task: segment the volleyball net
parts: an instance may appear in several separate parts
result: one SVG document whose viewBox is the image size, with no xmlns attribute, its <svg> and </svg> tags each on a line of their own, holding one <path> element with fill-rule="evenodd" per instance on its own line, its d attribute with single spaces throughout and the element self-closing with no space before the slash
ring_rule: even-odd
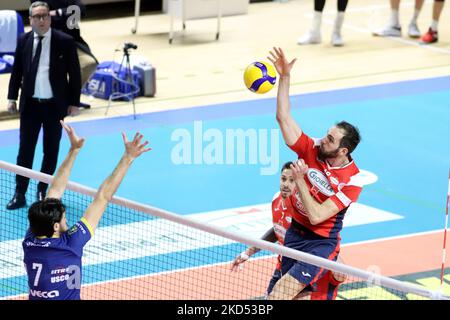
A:
<svg viewBox="0 0 450 320">
<path fill-rule="evenodd" d="M 286 256 L 324 269 L 324 274 L 333 279 L 345 280 L 337 286 L 337 299 L 403 300 L 408 299 L 449 299 L 439 291 L 433 291 L 423 286 L 390 278 L 374 272 L 331 261 L 239 233 L 203 222 L 196 218 L 184 216 L 115 196 L 109 205 L 93 237 L 84 248 L 81 297 L 85 299 L 121 299 L 145 300 L 150 299 L 181 300 L 221 300 L 264 299 L 268 285 L 276 266 L 278 255 Z M 28 227 L 27 212 L 36 192 L 36 186 L 39 181 L 50 183 L 53 177 L 0 161 L 0 299 L 27 299 L 29 290 L 23 260 L 22 240 Z M 79 220 L 95 195 L 96 190 L 70 181 L 62 199 L 66 207 L 66 215 L 69 227 Z M 5 210 L 5 205 L 15 192 L 15 174 L 30 177 L 27 207 L 12 211 Z M 246 261 L 238 271 L 231 271 L 232 261 L 250 245 L 262 249 Z M 315 284 L 300 294 L 303 299 L 325 299 L 327 294 L 321 294 L 319 286 Z"/>
</svg>

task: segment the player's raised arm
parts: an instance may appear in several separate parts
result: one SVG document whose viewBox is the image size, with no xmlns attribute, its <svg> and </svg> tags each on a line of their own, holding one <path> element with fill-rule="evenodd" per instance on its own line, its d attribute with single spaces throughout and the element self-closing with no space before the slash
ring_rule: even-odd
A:
<svg viewBox="0 0 450 320">
<path fill-rule="evenodd" d="M 65 159 L 59 168 L 54 178 L 47 194 L 46 198 L 55 198 L 60 199 L 64 192 L 71 172 L 74 161 L 84 143 L 84 138 L 79 138 L 73 128 L 61 120 L 60 122 L 67 134 L 70 140 L 71 146 L 67 155 Z"/>
<path fill-rule="evenodd" d="M 126 135 L 123 132 L 122 135 L 125 147 L 125 151 L 117 166 L 108 178 L 101 185 L 93 201 L 86 211 L 84 217 L 88 222 L 92 228 L 92 232 L 95 230 L 105 210 L 108 203 L 112 198 L 119 186 L 132 162 L 143 153 L 152 149 L 150 148 L 145 148 L 148 143 L 148 141 L 141 143 L 143 136 L 139 132 L 135 134 L 134 138 L 130 143 L 127 139 Z"/>
<path fill-rule="evenodd" d="M 280 78 L 278 86 L 276 118 L 282 132 L 286 145 L 294 145 L 303 132 L 295 121 L 291 114 L 291 108 L 289 96 L 290 74 L 292 68 L 297 59 L 296 58 L 289 62 L 286 58 L 281 48 L 275 48 L 275 46 L 268 57 L 268 58 L 274 65 L 278 73 Z"/>
</svg>

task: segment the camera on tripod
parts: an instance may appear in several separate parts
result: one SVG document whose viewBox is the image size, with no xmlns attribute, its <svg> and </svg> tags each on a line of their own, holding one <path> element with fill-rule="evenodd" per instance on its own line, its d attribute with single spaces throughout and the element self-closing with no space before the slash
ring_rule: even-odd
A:
<svg viewBox="0 0 450 320">
<path fill-rule="evenodd" d="M 136 50 L 138 47 L 137 45 L 130 42 L 125 42 L 127 43 L 124 43 L 123 51 L 126 52 L 130 49 L 132 49 Z"/>
</svg>

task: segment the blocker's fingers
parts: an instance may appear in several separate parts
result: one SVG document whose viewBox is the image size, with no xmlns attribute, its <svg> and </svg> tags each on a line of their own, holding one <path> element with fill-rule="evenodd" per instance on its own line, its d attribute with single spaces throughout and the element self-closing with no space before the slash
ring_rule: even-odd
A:
<svg viewBox="0 0 450 320">
<path fill-rule="evenodd" d="M 126 134 L 124 132 L 120 133 L 122 134 L 123 140 L 125 144 L 129 142 L 128 141 Z"/>
</svg>

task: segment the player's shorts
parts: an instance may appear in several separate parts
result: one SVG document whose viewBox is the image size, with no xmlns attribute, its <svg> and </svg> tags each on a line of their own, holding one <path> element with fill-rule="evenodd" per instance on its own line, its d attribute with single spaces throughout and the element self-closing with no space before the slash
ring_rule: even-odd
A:
<svg viewBox="0 0 450 320">
<path fill-rule="evenodd" d="M 340 238 L 326 238 L 316 234 L 300 224 L 293 219 L 290 228 L 286 231 L 284 246 L 327 259 L 335 261 L 338 257 L 340 246 Z M 307 286 L 312 283 L 316 282 L 323 274 L 325 270 L 317 266 L 283 256 L 282 261 L 282 275 L 288 273 L 301 283 Z"/>
<path fill-rule="evenodd" d="M 272 291 L 273 289 L 273 288 L 277 282 L 282 276 L 281 270 L 277 268 L 276 268 L 269 283 L 269 285 L 266 292 L 266 297 L 268 297 Z"/>
</svg>

